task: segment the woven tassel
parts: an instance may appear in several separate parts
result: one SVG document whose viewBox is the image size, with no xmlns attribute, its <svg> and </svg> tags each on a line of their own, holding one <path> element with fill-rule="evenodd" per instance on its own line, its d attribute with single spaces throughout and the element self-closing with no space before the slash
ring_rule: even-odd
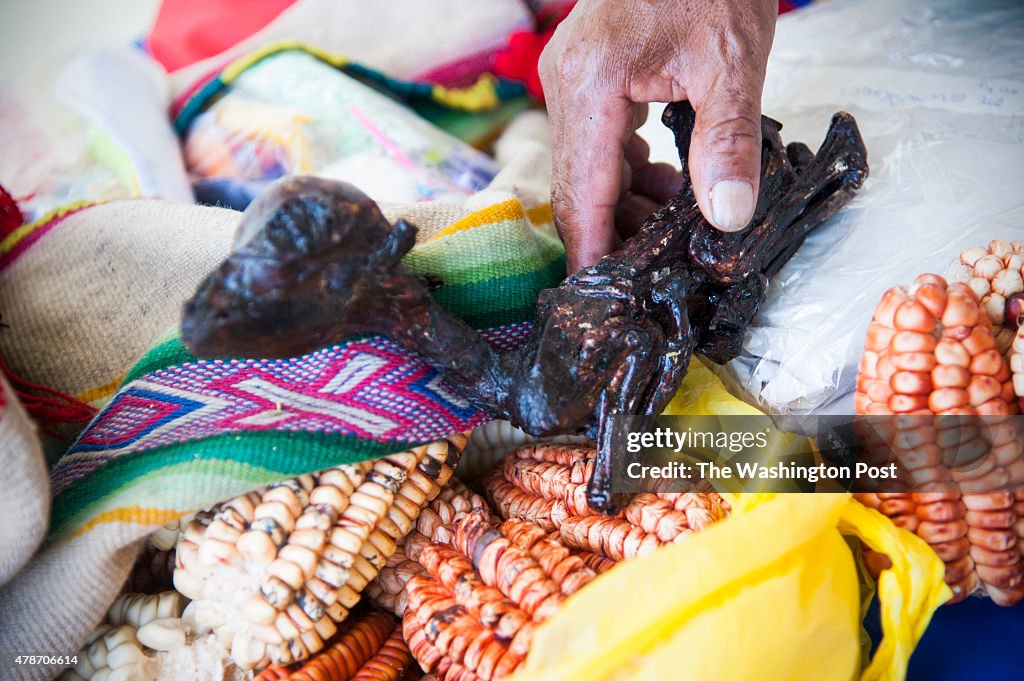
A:
<svg viewBox="0 0 1024 681">
<path fill-rule="evenodd" d="M 62 438 L 53 427 L 58 424 L 71 423 L 87 423 L 99 412 L 96 408 L 83 401 L 60 391 L 27 381 L 16 374 L 2 358 L 0 358 L 0 371 L 7 380 L 16 395 L 29 414 L 42 428 L 47 435 L 57 438 Z"/>
</svg>

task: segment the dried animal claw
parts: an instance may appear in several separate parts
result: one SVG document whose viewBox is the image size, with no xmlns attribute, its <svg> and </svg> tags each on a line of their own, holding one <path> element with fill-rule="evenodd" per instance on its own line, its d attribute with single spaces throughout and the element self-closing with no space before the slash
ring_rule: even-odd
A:
<svg viewBox="0 0 1024 681">
<path fill-rule="evenodd" d="M 390 226 L 370 199 L 351 186 L 313 178 L 289 178 L 271 188 L 245 212 L 236 251 L 202 285 L 183 311 L 182 338 L 199 355 L 291 356 L 362 333 L 382 334 L 415 350 L 478 407 L 535 435 L 587 433 L 600 447 L 586 497 L 591 507 L 611 514 L 617 509 L 611 488 L 613 415 L 657 416 L 679 386 L 694 351 L 722 363 L 738 354 L 744 333 L 763 300 L 767 280 L 785 264 L 807 235 L 851 199 L 867 175 L 866 152 L 853 117 L 838 113 L 816 155 L 802 145 L 782 145 L 779 122 L 762 118 L 762 177 L 755 215 L 749 227 L 732 235 L 720 232 L 703 219 L 688 181 L 675 199 L 649 218 L 644 227 L 619 250 L 539 295 L 534 334 L 524 345 L 508 353 L 495 350 L 480 335 L 433 300 L 424 283 L 399 263 L 414 244 L 416 228 L 402 221 Z M 674 130 L 684 172 L 695 115 L 688 103 L 668 106 L 664 122 Z"/>
</svg>

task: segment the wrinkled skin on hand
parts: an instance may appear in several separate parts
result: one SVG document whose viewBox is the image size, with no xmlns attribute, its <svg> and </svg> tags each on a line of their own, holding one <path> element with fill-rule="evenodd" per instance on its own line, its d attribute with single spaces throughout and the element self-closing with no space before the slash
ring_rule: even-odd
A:
<svg viewBox="0 0 1024 681">
<path fill-rule="evenodd" d="M 741 229 L 749 222 L 758 190 L 761 96 L 778 10 L 777 0 L 579 0 L 567 18 L 559 25 L 540 58 L 539 71 L 553 133 L 552 203 L 556 224 L 566 246 L 569 272 L 591 265 L 614 249 L 617 240 L 634 234 L 634 214 L 642 212 L 641 221 L 676 193 L 678 185 L 666 196 L 658 190 L 672 181 L 672 167 L 649 162 L 646 144 L 633 133 L 646 120 L 648 102 L 690 101 L 697 113 L 688 159 L 694 195 L 704 215 L 726 232 Z"/>
<path fill-rule="evenodd" d="M 689 183 L 616 252 L 540 294 L 534 332 L 525 344 L 510 352 L 497 352 L 474 330 L 433 301 L 424 282 L 404 268 L 399 260 L 414 244 L 415 228 L 401 221 L 390 226 L 373 203 L 350 185 L 300 176 L 276 184 L 245 212 L 236 251 L 201 284 L 184 311 L 182 339 L 198 356 L 294 356 L 361 333 L 381 334 L 414 349 L 478 407 L 535 435 L 586 433 L 597 441 L 599 453 L 587 491 L 592 508 L 611 513 L 619 502 L 611 493 L 613 415 L 657 416 L 678 388 L 694 351 L 722 364 L 739 354 L 744 334 L 764 298 L 767 281 L 791 257 L 807 235 L 851 199 L 867 175 L 866 151 L 852 116 L 837 113 L 817 155 L 800 142 L 783 146 L 778 122 L 762 117 L 761 188 L 752 223 L 741 232 L 723 233 L 703 219 Z M 685 173 L 695 113 L 687 103 L 668 106 L 664 121 L 674 131 Z"/>
</svg>

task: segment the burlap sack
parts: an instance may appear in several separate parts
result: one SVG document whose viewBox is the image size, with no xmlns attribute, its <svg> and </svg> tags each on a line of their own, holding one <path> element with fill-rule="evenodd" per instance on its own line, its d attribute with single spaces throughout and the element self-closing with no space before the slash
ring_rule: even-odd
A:
<svg viewBox="0 0 1024 681">
<path fill-rule="evenodd" d="M 6 483 L 0 496 L 0 589 L 24 565 L 43 540 L 49 517 L 49 487 L 43 453 L 35 427 L 29 419 L 9 385 L 0 374 L 0 468 L 4 473 Z"/>
<path fill-rule="evenodd" d="M 18 367 L 78 395 L 97 386 L 110 391 L 146 349 L 154 345 L 176 324 L 181 304 L 228 250 L 238 212 L 138 200 L 95 207 L 68 217 L 0 275 L 0 307 L 11 310 L 10 326 L 0 350 L 16 358 Z M 182 514 L 249 490 L 256 479 L 232 461 L 189 474 L 178 470 L 173 481 L 161 478 L 159 469 L 139 479 L 124 479 L 119 486 L 93 500 L 80 484 L 90 477 L 70 470 L 103 453 L 74 453 L 74 464 L 60 463 L 53 474 L 67 490 L 58 497 L 54 512 L 66 518 L 51 528 L 45 548 L 0 592 L 0 651 L 29 651 L 71 654 L 78 651 L 122 586 L 144 538 L 158 526 Z M 548 201 L 550 158 L 544 114 L 531 113 L 513 125 L 498 146 L 497 155 L 504 168 L 489 187 L 462 206 L 437 202 L 383 208 L 389 219 L 402 217 L 419 226 L 420 258 L 444 258 L 446 229 L 461 239 L 494 239 L 493 232 L 553 239 Z M 56 674 L 55 668 L 0 668 L 0 678 L 46 679 Z M 279 453 L 293 465 L 312 454 L 299 448 Z M 261 461 L 261 475 L 274 470 L 270 462 Z M 195 458 L 210 450 L 197 442 Z M 134 451 L 118 453 L 119 460 L 132 458 Z M 466 253 L 464 244 L 453 252 Z"/>
<path fill-rule="evenodd" d="M 125 373 L 156 339 L 176 326 L 182 302 L 193 292 L 197 283 L 228 251 L 237 218 L 235 211 L 150 201 L 127 201 L 88 207 L 36 228 L 40 236 L 0 272 L 0 309 L 7 327 L 0 334 L 0 352 L 15 373 L 28 380 L 65 392 L 100 407 L 117 387 Z"/>
<path fill-rule="evenodd" d="M 8 327 L 0 335 L 0 353 L 18 376 L 69 394 L 101 408 L 117 388 L 129 368 L 159 338 L 177 325 L 182 302 L 192 293 L 199 280 L 227 254 L 238 217 L 234 211 L 142 201 L 103 204 L 74 212 L 35 227 L 10 250 L 17 255 L 0 268 L 0 310 Z M 550 169 L 546 121 L 542 113 L 528 112 L 511 125 L 498 145 L 496 156 L 503 169 L 486 191 L 470 198 L 464 206 L 440 201 L 383 208 L 390 219 L 401 213 L 419 227 L 422 241 L 469 213 L 514 197 L 528 208 L 546 204 Z"/>
</svg>

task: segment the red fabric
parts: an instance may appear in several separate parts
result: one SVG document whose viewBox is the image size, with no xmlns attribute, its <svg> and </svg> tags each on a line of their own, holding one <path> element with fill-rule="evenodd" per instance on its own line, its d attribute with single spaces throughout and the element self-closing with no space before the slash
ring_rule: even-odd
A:
<svg viewBox="0 0 1024 681">
<path fill-rule="evenodd" d="M 12 196 L 0 185 L 0 239 L 4 238 L 23 224 L 23 216 Z"/>
<path fill-rule="evenodd" d="M 542 52 L 551 38 L 557 26 L 569 13 L 575 5 L 574 1 L 548 5 L 537 17 L 537 31 L 518 31 L 510 35 L 508 45 L 495 56 L 493 64 L 494 73 L 509 80 L 523 83 L 531 95 L 539 99 L 543 99 L 543 92 L 538 71 L 538 62 Z"/>
<path fill-rule="evenodd" d="M 146 41 L 150 53 L 169 73 L 218 54 L 247 38 L 267 25 L 297 0 L 169 0 L 164 0 Z"/>
<path fill-rule="evenodd" d="M 507 46 L 495 56 L 493 64 L 494 73 L 509 80 L 523 83 L 531 95 L 542 100 L 543 92 L 537 67 L 540 56 L 553 34 L 557 26 L 568 14 L 575 5 L 575 1 L 549 5 L 537 18 L 538 30 L 516 32 L 511 35 Z M 808 4 L 809 0 L 779 0 L 779 14 L 798 8 L 802 4 Z"/>
</svg>

